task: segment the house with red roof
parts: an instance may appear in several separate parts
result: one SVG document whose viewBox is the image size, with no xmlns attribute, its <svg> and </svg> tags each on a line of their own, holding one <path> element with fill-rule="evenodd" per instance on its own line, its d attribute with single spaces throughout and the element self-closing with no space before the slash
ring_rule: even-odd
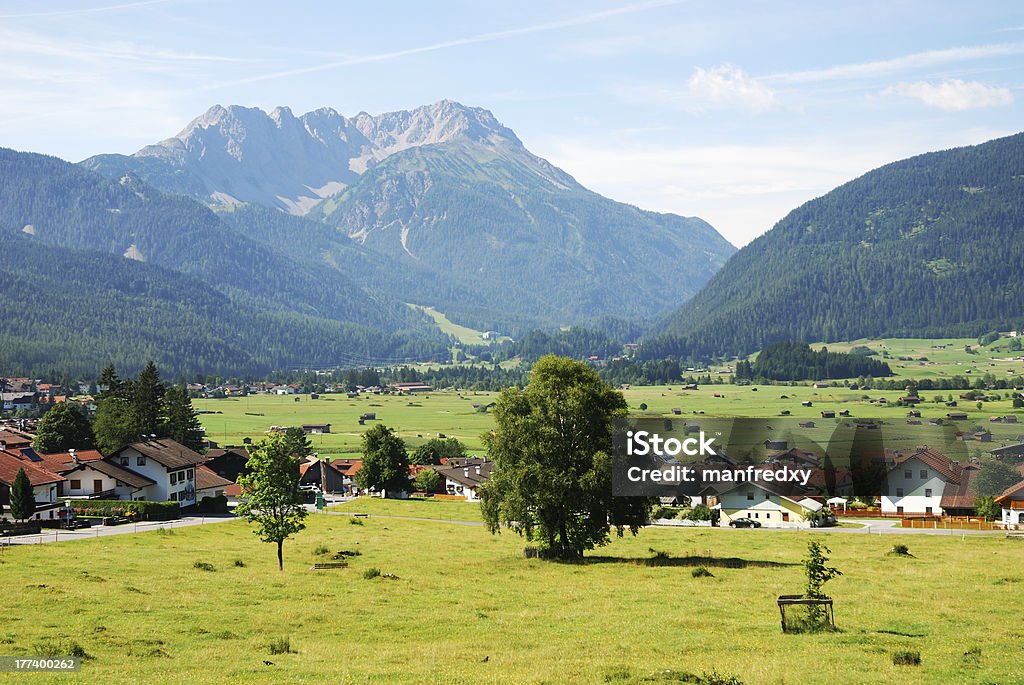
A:
<svg viewBox="0 0 1024 685">
<path fill-rule="evenodd" d="M 22 458 L 22 455 L 5 450 L 0 452 L 0 515 L 10 516 L 10 492 L 19 470 L 24 470 L 32 487 L 36 504 L 35 519 L 56 519 L 56 509 L 61 505 L 58 498 L 59 486 L 63 481 L 63 477 Z"/>
<path fill-rule="evenodd" d="M 934 448 L 923 447 L 909 453 L 897 453 L 886 478 L 881 499 L 881 508 L 883 513 L 931 515 L 969 515 L 975 513 L 976 495 L 973 490 L 973 480 L 980 468 L 975 464 L 955 462 Z"/>
</svg>

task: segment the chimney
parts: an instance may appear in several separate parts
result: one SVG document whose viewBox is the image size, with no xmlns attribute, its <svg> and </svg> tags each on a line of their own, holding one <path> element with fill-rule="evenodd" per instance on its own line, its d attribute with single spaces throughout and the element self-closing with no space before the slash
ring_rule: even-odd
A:
<svg viewBox="0 0 1024 685">
<path fill-rule="evenodd" d="M 79 459 L 77 455 L 76 454 L 76 450 L 74 449 L 69 449 L 68 452 L 71 459 L 73 463 L 77 464 L 79 463 Z"/>
<path fill-rule="evenodd" d="M 6 448 L 6 442 L 1 440 L 0 441 L 0 451 L 4 451 Z"/>
<path fill-rule="evenodd" d="M 469 473 L 469 470 L 468 465 L 466 468 L 465 466 L 463 470 L 464 472 L 464 477 L 468 477 Z"/>
<path fill-rule="evenodd" d="M 475 470 L 477 475 L 480 475 L 481 473 L 481 469 L 480 465 L 476 465 Z"/>
</svg>

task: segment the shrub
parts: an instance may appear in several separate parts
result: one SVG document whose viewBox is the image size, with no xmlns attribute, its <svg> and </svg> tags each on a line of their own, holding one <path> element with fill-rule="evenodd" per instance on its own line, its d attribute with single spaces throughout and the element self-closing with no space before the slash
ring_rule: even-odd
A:
<svg viewBox="0 0 1024 685">
<path fill-rule="evenodd" d="M 686 515 L 686 519 L 694 521 L 706 521 L 711 520 L 713 515 L 711 509 L 702 504 L 698 504 L 690 509 Z"/>
<path fill-rule="evenodd" d="M 213 564 L 206 562 L 201 561 L 197 561 L 193 563 L 193 568 L 209 572 L 213 572 L 217 570 L 216 569 Z"/>
<path fill-rule="evenodd" d="M 162 521 L 180 518 L 180 506 L 178 502 L 158 502 L 134 500 L 129 501 L 119 500 L 72 500 L 71 505 L 76 512 L 84 516 L 92 516 L 103 517 L 127 515 L 137 515 L 141 520 Z"/>
<path fill-rule="evenodd" d="M 233 563 L 234 566 L 239 568 L 244 567 L 246 566 L 245 562 L 241 559 L 235 559 Z"/>
<path fill-rule="evenodd" d="M 668 520 L 675 519 L 679 513 L 677 509 L 669 507 L 659 507 L 652 513 L 652 519 L 666 519 Z"/>
<path fill-rule="evenodd" d="M 911 557 L 914 555 L 910 554 L 908 546 L 904 544 L 897 544 L 892 547 L 889 553 L 890 555 L 905 556 Z"/>
<path fill-rule="evenodd" d="M 86 651 L 81 644 L 68 638 L 60 638 L 53 641 L 44 641 L 35 643 L 32 651 L 37 655 L 43 657 L 74 657 L 86 660 L 93 658 Z"/>
<path fill-rule="evenodd" d="M 910 665 L 917 666 L 921 664 L 921 659 L 919 651 L 905 650 L 900 650 L 892 654 L 892 661 L 894 665 Z"/>
<path fill-rule="evenodd" d="M 691 570 L 691 574 L 693 578 L 709 577 L 714 577 L 712 573 L 704 566 L 699 566 Z"/>
<path fill-rule="evenodd" d="M 292 650 L 289 637 L 281 637 L 273 640 L 268 644 L 268 650 L 271 655 L 280 655 L 282 654 L 297 653 Z"/>
<path fill-rule="evenodd" d="M 331 550 L 326 546 L 322 544 L 317 546 L 313 553 L 318 556 L 328 554 Z"/>
<path fill-rule="evenodd" d="M 363 525 L 363 521 L 359 518 L 354 517 L 350 517 L 349 520 L 349 524 L 354 525 Z"/>
<path fill-rule="evenodd" d="M 227 513 L 229 510 L 227 497 L 223 495 L 217 496 L 207 496 L 202 498 L 197 505 L 197 512 L 202 513 L 220 514 Z"/>
<path fill-rule="evenodd" d="M 368 580 L 376 578 L 381 576 L 381 572 L 379 568 L 371 568 L 364 571 L 362 575 L 363 578 Z"/>
</svg>

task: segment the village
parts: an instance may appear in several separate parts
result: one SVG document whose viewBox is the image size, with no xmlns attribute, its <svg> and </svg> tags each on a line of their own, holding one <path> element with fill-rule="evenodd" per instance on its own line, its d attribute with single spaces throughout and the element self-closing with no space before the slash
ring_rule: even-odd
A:
<svg viewBox="0 0 1024 685">
<path fill-rule="evenodd" d="M 832 525 L 842 519 L 844 527 L 885 518 L 905 529 L 1024 530 L 1024 440 L 994 445 L 991 432 L 958 432 L 958 438 L 986 448 L 985 458 L 1013 466 L 1017 481 L 989 499 L 978 496 L 974 485 L 983 465 L 979 456 L 953 458 L 933 447 L 887 449 L 874 460 L 887 473 L 877 498 L 858 493 L 850 469 L 839 469 L 826 478 L 822 455 L 775 437 L 766 440 L 758 458 L 733 459 L 723 449 L 691 468 L 693 474 L 703 474 L 701 488 L 684 496 L 663 496 L 656 525 L 707 525 L 725 527 L 804 528 Z M 0 498 L 6 535 L 105 523 L 114 526 L 143 517 L 175 518 L 195 514 L 227 514 L 244 494 L 236 481 L 247 472 L 248 451 L 265 435 L 298 427 L 311 438 L 333 437 L 331 421 L 308 421 L 295 426 L 273 425 L 227 445 L 207 438 L 202 454 L 167 438 L 142 438 L 106 455 L 94 449 L 47 454 L 34 450 L 36 419 L 12 418 L 0 423 Z M 479 502 L 481 486 L 489 480 L 495 464 L 484 456 L 443 457 L 435 464 L 409 464 L 408 481 L 420 484 L 423 471 L 436 472 L 431 488 L 392 492 L 362 491 L 355 482 L 363 460 L 357 455 L 332 456 L 312 453 L 300 466 L 300 486 L 308 492 L 312 508 L 360 495 Z M 94 403 L 95 384 L 79 383 L 76 396 L 61 387 L 26 378 L 5 378 L 4 404 L 8 412 L 75 401 L 86 412 Z M 221 398 L 261 396 L 313 403 L 322 396 L 297 384 L 279 385 L 266 383 L 210 388 L 196 384 L 190 391 Z M 351 388 L 342 385 L 323 388 L 325 401 L 332 393 L 350 400 L 367 397 L 409 398 L 430 396 L 431 386 L 412 382 Z M 29 522 L 14 523 L 9 510 L 10 490 L 19 471 L 24 471 L 32 487 L 36 507 Z M 917 394 L 900 396 L 895 403 L 908 408 L 906 424 L 914 428 L 922 423 Z M 875 427 L 866 421 L 849 419 L 850 410 L 824 410 L 819 413 L 828 424 L 848 420 L 863 428 Z M 968 419 L 967 413 L 947 410 L 944 417 L 930 420 L 929 426 Z M 1016 414 L 992 416 L 991 423 L 1009 427 L 1017 423 Z M 378 422 L 376 410 L 358 414 L 358 427 Z M 807 475 L 783 479 L 772 477 L 779 467 Z M 711 513 L 704 521 L 693 521 L 692 511 L 700 506 Z M 142 503 L 175 503 L 172 510 L 140 507 Z M 799 420 L 800 429 L 815 429 L 823 421 Z M 262 413 L 246 412 L 248 418 L 270 421 Z M 700 418 L 687 422 L 686 430 L 698 430 Z M 476 412 L 494 402 L 472 402 Z M 827 384 L 813 384 L 812 391 L 826 390 Z M 446 433 L 438 431 L 429 437 L 448 438 Z M 804 400 L 800 408 L 813 407 L 813 401 Z M 698 388 L 684 385 L 679 389 L 690 392 Z M 671 416 L 680 414 L 679 407 L 671 407 Z M 888 403 L 884 396 L 870 401 Z"/>
</svg>

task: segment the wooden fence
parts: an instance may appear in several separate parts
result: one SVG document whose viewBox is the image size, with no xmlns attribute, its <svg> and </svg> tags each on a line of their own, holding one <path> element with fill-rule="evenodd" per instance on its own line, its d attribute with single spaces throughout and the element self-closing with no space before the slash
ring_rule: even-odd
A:
<svg viewBox="0 0 1024 685">
<path fill-rule="evenodd" d="M 941 517 L 922 517 L 902 518 L 900 527 L 911 529 L 990 530 L 1003 530 L 1003 525 L 999 522 L 992 522 L 979 517 L 955 516 L 945 516 Z"/>
</svg>

